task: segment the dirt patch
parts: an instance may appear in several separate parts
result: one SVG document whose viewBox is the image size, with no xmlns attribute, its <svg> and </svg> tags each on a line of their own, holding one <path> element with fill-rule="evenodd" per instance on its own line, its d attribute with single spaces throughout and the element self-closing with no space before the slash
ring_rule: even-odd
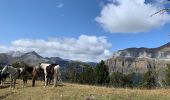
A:
<svg viewBox="0 0 170 100">
<path fill-rule="evenodd" d="M 11 85 L 7 85 L 3 86 L 0 86 L 0 89 L 9 88 L 10 86 Z"/>
<path fill-rule="evenodd" d="M 9 92 L 11 93 L 7 93 L 1 96 L 0 95 L 0 100 L 2 100 L 15 93 L 13 92 Z"/>
</svg>

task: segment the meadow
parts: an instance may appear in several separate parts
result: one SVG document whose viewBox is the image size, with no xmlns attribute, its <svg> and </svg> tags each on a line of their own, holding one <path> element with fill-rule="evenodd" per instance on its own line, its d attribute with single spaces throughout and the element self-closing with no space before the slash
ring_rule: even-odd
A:
<svg viewBox="0 0 170 100">
<path fill-rule="evenodd" d="M 149 90 L 141 89 L 143 90 L 137 89 L 133 89 L 111 88 L 103 87 L 84 85 L 67 83 L 64 83 L 63 86 L 58 86 L 54 88 L 51 86 L 44 88 L 41 81 L 37 81 L 36 83 L 36 87 L 31 87 L 31 81 L 32 80 L 28 81 L 28 84 L 26 88 L 22 88 L 22 82 L 21 80 L 17 80 L 16 88 L 14 89 L 9 88 L 6 84 L 6 86 L 0 86 L 0 100 L 169 100 L 170 98 L 170 89 L 157 89 Z"/>
</svg>

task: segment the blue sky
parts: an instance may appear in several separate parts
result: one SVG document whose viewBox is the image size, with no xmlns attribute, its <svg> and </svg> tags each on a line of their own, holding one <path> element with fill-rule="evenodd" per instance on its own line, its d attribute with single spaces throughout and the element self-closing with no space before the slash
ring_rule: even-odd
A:
<svg viewBox="0 0 170 100">
<path fill-rule="evenodd" d="M 116 7 L 126 7 L 126 5 L 122 6 L 124 1 L 110 0 L 1 0 L 0 3 L 0 48 L 2 53 L 8 50 L 18 50 L 25 51 L 34 50 L 45 56 L 59 56 L 63 58 L 67 58 L 76 60 L 96 61 L 101 60 L 94 57 L 88 56 L 92 54 L 76 49 L 76 50 L 82 53 L 73 52 L 68 51 L 64 53 L 70 52 L 68 57 L 65 55 L 58 54 L 62 52 L 56 52 L 51 54 L 46 52 L 42 52 L 43 50 L 38 49 L 38 45 L 37 41 L 41 40 L 46 42 L 50 42 L 55 39 L 55 42 L 65 45 L 64 41 L 73 39 L 73 40 L 77 41 L 76 43 L 82 46 L 83 44 L 88 45 L 83 42 L 82 44 L 79 43 L 80 37 L 84 37 L 88 40 L 91 37 L 95 37 L 96 41 L 103 45 L 97 44 L 100 52 L 93 56 L 105 58 L 101 53 L 106 53 L 108 57 L 108 55 L 117 50 L 123 49 L 131 47 L 157 47 L 166 43 L 170 41 L 170 37 L 168 36 L 170 33 L 169 14 L 165 12 L 161 17 L 154 19 L 155 23 L 159 26 L 155 26 L 152 24 L 146 25 L 149 21 L 144 25 L 138 25 L 145 28 L 141 29 L 135 29 L 133 25 L 128 28 L 123 25 L 128 24 L 128 21 L 123 22 L 120 18 L 116 19 L 116 14 L 121 16 L 121 11 L 117 13 L 113 13 L 113 15 L 107 15 L 107 13 L 118 11 Z M 36 41 L 37 45 L 21 46 L 20 45 L 31 41 Z M 145 6 L 147 1 L 148 5 L 153 3 L 152 1 L 138 0 L 142 2 L 145 1 L 145 3 L 140 3 Z M 108 16 L 109 20 L 113 18 L 113 22 L 111 21 L 107 23 L 108 19 L 105 19 L 104 15 Z M 133 23 L 137 26 L 135 23 L 141 23 L 134 19 L 134 22 L 130 22 L 128 26 Z M 77 55 L 81 54 L 81 56 L 78 56 L 74 59 L 73 55 Z M 164 6 L 162 3 L 156 10 L 160 8 Z M 152 5 L 158 5 L 158 2 L 157 2 Z M 102 38 L 105 42 L 106 39 L 106 43 L 102 42 Z M 123 12 L 129 12 L 127 9 Z M 118 26 L 120 29 L 114 29 Z M 122 29 L 119 27 L 125 27 L 125 29 Z M 108 11 L 104 11 L 105 7 Z M 165 20 L 160 18 L 168 18 Z M 55 48 L 54 50 L 49 52 L 55 52 Z M 113 4 L 120 4 L 117 6 Z M 87 46 L 88 49 L 92 47 Z M 123 15 L 126 17 L 126 14 L 122 14 Z M 101 14 L 102 10 L 104 14 Z M 127 20 L 125 18 L 122 20 Z M 17 42 L 20 40 L 22 42 Z M 97 21 L 98 16 L 99 20 Z M 81 59 L 84 57 L 85 59 Z"/>
</svg>

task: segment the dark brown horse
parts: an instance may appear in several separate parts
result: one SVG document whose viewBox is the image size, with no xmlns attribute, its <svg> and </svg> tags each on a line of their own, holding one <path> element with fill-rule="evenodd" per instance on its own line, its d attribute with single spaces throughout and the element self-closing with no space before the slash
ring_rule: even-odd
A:
<svg viewBox="0 0 170 100">
<path fill-rule="evenodd" d="M 50 84 L 51 81 L 54 76 L 54 67 L 58 65 L 59 64 L 50 64 L 50 65 L 46 67 L 47 77 L 47 85 Z"/>
</svg>

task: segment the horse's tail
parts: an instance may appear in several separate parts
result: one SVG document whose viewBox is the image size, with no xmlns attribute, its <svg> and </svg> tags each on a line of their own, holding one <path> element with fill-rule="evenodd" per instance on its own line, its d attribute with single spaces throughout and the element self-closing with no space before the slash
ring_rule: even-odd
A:
<svg viewBox="0 0 170 100">
<path fill-rule="evenodd" d="M 60 67 L 58 64 L 57 67 L 56 65 L 54 70 L 56 71 L 54 71 L 57 79 L 58 81 L 62 82 L 61 76 L 61 72 Z"/>
</svg>

